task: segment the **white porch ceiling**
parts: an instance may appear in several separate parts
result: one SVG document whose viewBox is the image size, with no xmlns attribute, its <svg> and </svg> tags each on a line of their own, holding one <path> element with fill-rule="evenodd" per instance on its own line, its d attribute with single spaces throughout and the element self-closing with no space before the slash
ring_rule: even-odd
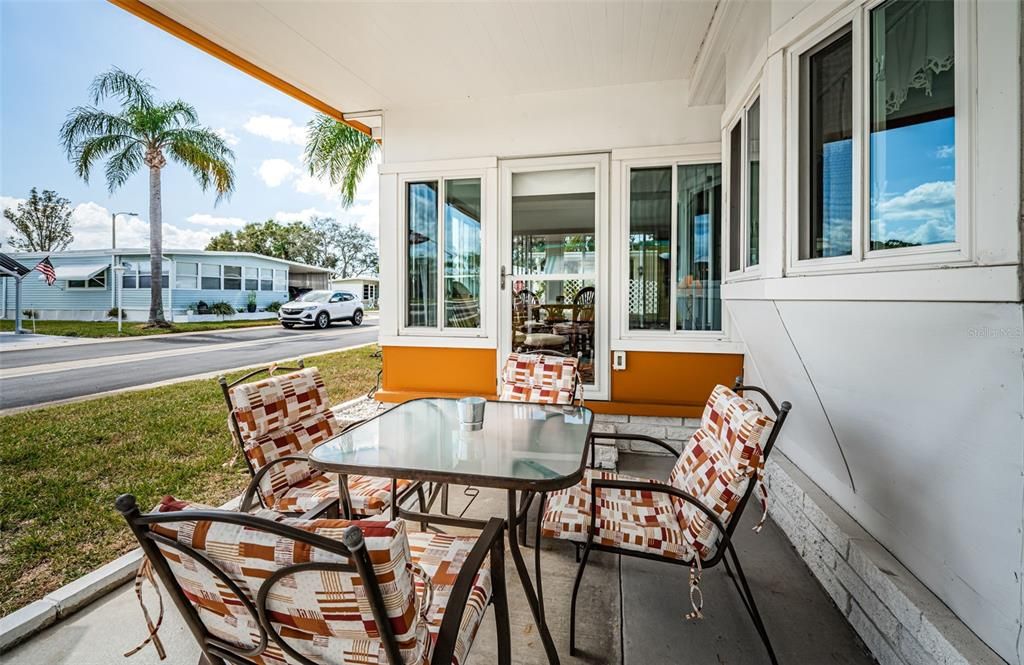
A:
<svg viewBox="0 0 1024 665">
<path fill-rule="evenodd" d="M 631 2 L 522 2 L 440 3 L 299 2 L 280 0 L 145 0 L 146 4 L 240 56 L 344 112 L 404 107 L 457 100 L 687 78 L 714 12 L 716 0 L 635 1 Z"/>
</svg>

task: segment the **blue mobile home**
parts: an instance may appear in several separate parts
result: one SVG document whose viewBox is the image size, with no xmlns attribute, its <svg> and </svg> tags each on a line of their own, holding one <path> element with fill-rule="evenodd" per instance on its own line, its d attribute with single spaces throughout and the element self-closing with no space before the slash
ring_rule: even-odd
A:
<svg viewBox="0 0 1024 665">
<path fill-rule="evenodd" d="M 255 292 L 257 309 L 261 312 L 272 302 L 284 303 L 295 293 L 315 288 L 327 288 L 331 270 L 252 253 L 190 250 L 164 250 L 163 301 L 166 318 L 183 317 L 190 309 L 194 314 L 200 301 L 209 305 L 226 301 L 241 313 L 246 310 L 250 292 Z M 104 320 L 111 309 L 117 306 L 120 297 L 126 320 L 145 320 L 148 316 L 150 300 L 150 256 L 147 250 L 77 250 L 49 253 L 58 281 L 48 287 L 41 273 L 30 274 L 23 282 L 22 309 L 34 311 L 39 319 L 84 320 Z M 15 292 L 13 279 L 1 279 L 0 285 L 1 318 L 13 319 L 15 312 Z M 15 253 L 11 257 L 30 268 L 47 255 L 42 253 Z M 114 284 L 114 266 L 122 267 L 120 284 Z"/>
</svg>

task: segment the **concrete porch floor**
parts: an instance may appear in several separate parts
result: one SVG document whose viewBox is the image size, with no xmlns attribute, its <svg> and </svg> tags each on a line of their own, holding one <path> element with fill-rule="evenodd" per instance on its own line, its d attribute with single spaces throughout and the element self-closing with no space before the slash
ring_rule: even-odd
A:
<svg viewBox="0 0 1024 665">
<path fill-rule="evenodd" d="M 689 609 L 686 567 L 594 552 L 579 594 L 577 637 L 580 658 L 570 658 L 568 645 L 570 596 L 576 569 L 573 547 L 563 542 L 544 542 L 542 550 L 543 583 L 548 622 L 563 663 L 729 665 L 768 663 L 764 648 L 730 581 L 720 567 L 705 572 L 702 584 L 705 601 L 703 621 L 688 621 L 684 617 Z M 875 661 L 778 528 L 769 521 L 759 535 L 750 531 L 758 516 L 752 505 L 736 535 L 738 551 L 780 663 L 833 663 L 867 665 Z M 0 662 L 21 665 L 155 665 L 160 662 L 151 646 L 127 660 L 120 654 L 134 647 L 145 635 L 145 626 L 130 583 L 81 612 L 52 627 L 0 658 Z M 545 665 L 547 661 L 512 561 L 507 557 L 513 663 L 525 665 Z M 169 600 L 160 634 L 169 655 L 165 663 L 191 665 L 198 660 L 198 648 Z M 625 455 L 620 459 L 621 472 L 643 477 L 666 478 L 672 460 L 660 457 Z M 471 651 L 470 665 L 485 665 L 496 662 L 496 644 L 492 610 L 488 612 Z M 504 492 L 484 490 L 466 513 L 473 516 L 504 515 Z M 458 511 L 464 504 L 462 492 L 453 487 L 451 510 Z M 533 550 L 523 550 L 532 571 Z"/>
</svg>

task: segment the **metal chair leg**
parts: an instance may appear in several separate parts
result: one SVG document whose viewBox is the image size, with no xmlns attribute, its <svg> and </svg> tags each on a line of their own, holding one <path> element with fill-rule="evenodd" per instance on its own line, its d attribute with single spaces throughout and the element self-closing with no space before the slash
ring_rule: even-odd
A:
<svg viewBox="0 0 1024 665">
<path fill-rule="evenodd" d="M 519 539 L 523 546 L 530 547 L 528 540 L 527 518 L 528 510 L 527 505 L 532 500 L 533 494 L 532 492 L 522 492 L 520 496 L 520 512 L 524 518 L 522 522 L 518 525 L 519 531 Z"/>
<path fill-rule="evenodd" d="M 511 651 L 510 622 L 505 575 L 504 552 L 505 543 L 503 536 L 495 544 L 491 551 L 492 603 L 494 608 L 497 637 L 498 665 L 511 665 Z"/>
<path fill-rule="evenodd" d="M 575 644 L 575 625 L 577 598 L 578 592 L 591 549 L 592 540 L 588 539 L 587 543 L 583 551 L 582 557 L 575 580 L 571 598 L 570 627 L 570 655 L 575 656 L 577 652 Z"/>
<path fill-rule="evenodd" d="M 765 647 L 772 665 L 778 665 L 777 659 L 761 617 L 756 605 L 752 592 L 745 576 L 734 548 L 730 542 L 728 547 L 731 558 L 735 567 L 738 579 L 743 591 L 741 597 L 745 596 L 744 602 L 754 624 Z"/>
<path fill-rule="evenodd" d="M 539 494 L 539 504 L 537 515 L 535 530 L 534 552 L 535 564 L 535 584 L 541 618 L 545 617 L 545 608 L 543 594 L 541 571 L 541 543 L 542 525 L 546 495 L 545 491 Z"/>
<path fill-rule="evenodd" d="M 449 486 L 446 484 L 444 484 L 441 489 L 441 512 L 444 516 L 449 514 L 448 507 L 449 509 Z"/>
<path fill-rule="evenodd" d="M 428 512 L 426 495 L 425 494 L 422 484 L 418 484 L 416 490 L 420 512 L 425 514 Z M 428 524 L 424 522 L 420 522 L 420 527 L 423 532 L 427 531 Z"/>
</svg>

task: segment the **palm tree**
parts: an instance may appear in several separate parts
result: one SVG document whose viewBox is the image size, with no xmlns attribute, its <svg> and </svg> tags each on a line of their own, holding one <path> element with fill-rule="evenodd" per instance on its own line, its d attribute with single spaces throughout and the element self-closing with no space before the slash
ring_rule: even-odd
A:
<svg viewBox="0 0 1024 665">
<path fill-rule="evenodd" d="M 348 207 L 354 202 L 358 184 L 380 149 L 378 142 L 371 137 L 343 123 L 323 114 L 318 114 L 307 124 L 307 137 L 304 160 L 311 176 L 326 178 L 333 185 L 340 186 L 343 206 Z"/>
<path fill-rule="evenodd" d="M 157 102 L 154 98 L 154 88 L 147 80 L 115 68 L 94 78 L 90 91 L 93 105 L 72 108 L 60 131 L 60 138 L 77 175 L 88 182 L 92 166 L 106 158 L 105 176 L 109 192 L 113 193 L 144 165 L 149 168 L 149 194 L 151 294 L 149 325 L 167 327 L 162 305 L 162 234 L 161 171 L 167 163 L 166 156 L 188 169 L 198 181 L 204 192 L 212 185 L 217 193 L 217 202 L 234 190 L 233 153 L 221 137 L 209 128 L 199 126 L 196 108 L 183 101 Z M 115 98 L 121 104 L 118 112 L 109 112 L 97 107 L 108 98 Z"/>
</svg>

